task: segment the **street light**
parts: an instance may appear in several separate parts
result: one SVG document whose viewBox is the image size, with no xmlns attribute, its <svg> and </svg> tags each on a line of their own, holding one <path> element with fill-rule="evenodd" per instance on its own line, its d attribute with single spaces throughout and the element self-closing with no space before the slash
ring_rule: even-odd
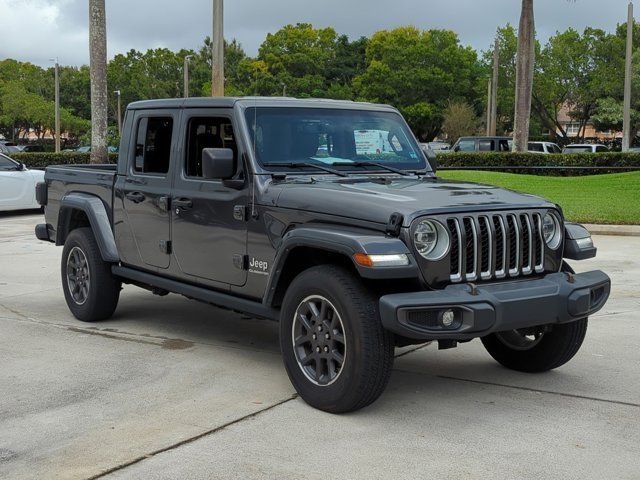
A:
<svg viewBox="0 0 640 480">
<path fill-rule="evenodd" d="M 189 97 L 189 63 L 193 55 L 186 55 L 184 58 L 183 72 L 184 76 L 184 97 L 187 98 Z"/>
<path fill-rule="evenodd" d="M 118 132 L 120 136 L 122 133 L 122 127 L 121 106 L 121 91 L 119 90 L 115 90 L 114 93 L 116 94 L 117 100 L 117 116 Z"/>
<path fill-rule="evenodd" d="M 49 60 L 55 64 L 54 70 L 55 86 L 55 152 L 58 153 L 60 152 L 60 107 L 59 74 L 59 67 L 58 58 L 57 57 Z"/>
</svg>

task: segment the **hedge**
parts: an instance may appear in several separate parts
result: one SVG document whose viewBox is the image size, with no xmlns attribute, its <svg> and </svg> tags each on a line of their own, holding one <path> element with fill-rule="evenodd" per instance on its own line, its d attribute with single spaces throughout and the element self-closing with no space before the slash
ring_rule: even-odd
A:
<svg viewBox="0 0 640 480">
<path fill-rule="evenodd" d="M 631 167 L 640 168 L 640 153 L 625 153 L 619 152 L 545 155 L 532 153 L 498 153 L 494 152 L 480 153 L 456 153 L 438 154 L 437 159 L 438 166 L 450 168 L 459 167 L 498 167 L 498 171 L 517 173 L 527 173 L 541 175 L 569 176 L 620 172 L 619 168 L 609 169 L 605 167 Z M 24 163 L 31 168 L 44 168 L 50 165 L 77 164 L 89 164 L 90 154 L 73 152 L 57 153 L 28 152 L 12 154 L 11 158 Z M 578 168 L 541 170 L 535 169 L 516 169 L 508 167 L 536 167 L 538 166 L 565 167 L 585 167 L 584 169 Z M 118 154 L 109 154 L 109 163 L 117 163 Z M 603 167 L 597 170 L 590 170 L 590 167 Z"/>
<path fill-rule="evenodd" d="M 483 153 L 468 153 L 456 152 L 437 154 L 437 166 L 450 168 L 459 167 L 501 167 L 495 169 L 503 172 L 566 176 L 597 174 L 621 172 L 620 167 L 631 167 L 640 168 L 640 153 L 621 152 L 563 154 L 509 153 L 488 152 Z M 573 167 L 565 169 L 520 169 L 507 167 Z M 593 167 L 600 167 L 596 170 L 589 169 Z M 617 167 L 610 169 L 605 167 Z M 581 169 L 575 167 L 586 167 Z"/>
<path fill-rule="evenodd" d="M 15 160 L 23 163 L 30 168 L 38 168 L 42 169 L 48 166 L 53 165 L 82 164 L 88 164 L 90 160 L 90 153 L 66 152 L 59 153 L 39 152 L 24 152 L 22 153 L 13 153 L 9 155 Z M 109 163 L 117 163 L 118 155 L 116 152 L 109 155 Z"/>
</svg>

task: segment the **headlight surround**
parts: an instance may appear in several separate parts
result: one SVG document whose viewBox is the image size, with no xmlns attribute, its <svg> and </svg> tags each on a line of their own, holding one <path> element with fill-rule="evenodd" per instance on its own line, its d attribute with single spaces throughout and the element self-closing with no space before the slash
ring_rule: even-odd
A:
<svg viewBox="0 0 640 480">
<path fill-rule="evenodd" d="M 449 249 L 450 244 L 449 235 L 446 229 L 441 223 L 434 220 L 425 220 L 419 222 L 413 231 L 413 239 L 414 245 L 419 254 L 424 258 L 431 261 L 438 260 L 445 256 Z"/>
<path fill-rule="evenodd" d="M 543 218 L 542 225 L 542 231 L 545 242 L 550 249 L 554 250 L 558 248 L 560 244 L 562 239 L 561 233 L 560 223 L 556 215 L 551 213 L 547 213 Z"/>
</svg>

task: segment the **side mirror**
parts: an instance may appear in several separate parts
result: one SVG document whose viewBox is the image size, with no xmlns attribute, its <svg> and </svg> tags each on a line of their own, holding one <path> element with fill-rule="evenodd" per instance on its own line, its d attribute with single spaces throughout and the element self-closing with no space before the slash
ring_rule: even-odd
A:
<svg viewBox="0 0 640 480">
<path fill-rule="evenodd" d="M 228 148 L 205 148 L 202 152 L 202 166 L 203 178 L 208 179 L 226 180 L 233 177 L 236 171 L 236 167 L 233 150 Z"/>
<path fill-rule="evenodd" d="M 26 164 L 22 163 L 20 163 L 18 167 L 18 170 L 21 171 L 26 171 L 27 169 L 27 168 Z"/>
</svg>

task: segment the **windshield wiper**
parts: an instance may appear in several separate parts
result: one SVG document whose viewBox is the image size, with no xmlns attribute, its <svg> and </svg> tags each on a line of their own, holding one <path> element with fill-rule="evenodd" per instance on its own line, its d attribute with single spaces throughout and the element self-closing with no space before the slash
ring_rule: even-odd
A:
<svg viewBox="0 0 640 480">
<path fill-rule="evenodd" d="M 369 166 L 376 167 L 395 173 L 405 176 L 409 176 L 410 174 L 409 172 L 402 170 L 376 162 L 364 161 L 358 161 L 356 162 L 339 162 L 331 164 L 334 166 L 346 167 L 351 166 L 360 167 Z"/>
<path fill-rule="evenodd" d="M 265 167 L 280 167 L 293 168 L 295 169 L 303 167 L 315 168 L 329 173 L 343 177 L 348 177 L 348 174 L 325 166 L 307 162 L 290 162 L 288 163 L 271 163 L 265 164 Z"/>
</svg>

